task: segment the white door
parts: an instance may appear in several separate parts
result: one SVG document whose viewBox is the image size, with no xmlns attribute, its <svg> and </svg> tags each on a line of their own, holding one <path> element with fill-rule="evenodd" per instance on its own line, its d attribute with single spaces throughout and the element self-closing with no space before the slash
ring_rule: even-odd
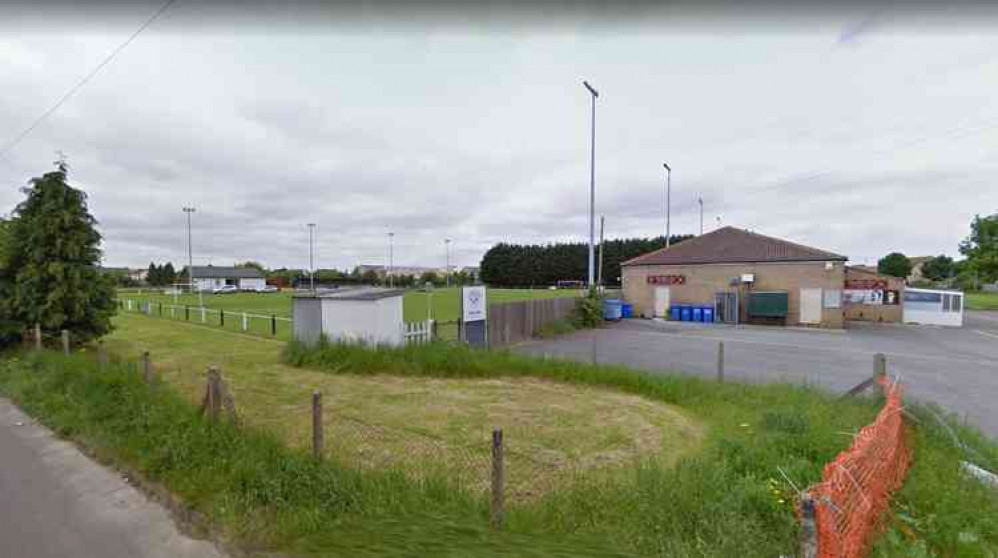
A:
<svg viewBox="0 0 998 558">
<path fill-rule="evenodd" d="M 800 291 L 800 323 L 809 324 L 820 324 L 822 315 L 822 306 L 823 296 L 821 288 L 802 288 Z"/>
<path fill-rule="evenodd" d="M 654 293 L 654 317 L 667 317 L 668 315 L 670 303 L 670 292 L 668 287 L 660 286 L 656 286 Z"/>
</svg>

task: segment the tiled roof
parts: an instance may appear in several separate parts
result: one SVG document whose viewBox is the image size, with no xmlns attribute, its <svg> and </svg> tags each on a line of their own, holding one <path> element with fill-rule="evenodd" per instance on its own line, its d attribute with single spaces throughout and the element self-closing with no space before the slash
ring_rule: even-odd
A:
<svg viewBox="0 0 998 558">
<path fill-rule="evenodd" d="M 823 261 L 847 261 L 845 256 L 744 230 L 728 226 L 665 248 L 642 255 L 620 265 L 672 265 L 695 264 L 780 262 Z"/>
</svg>

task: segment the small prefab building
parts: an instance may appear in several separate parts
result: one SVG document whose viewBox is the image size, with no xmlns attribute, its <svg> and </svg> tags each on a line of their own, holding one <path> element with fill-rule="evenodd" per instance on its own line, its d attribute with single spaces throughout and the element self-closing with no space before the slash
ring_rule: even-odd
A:
<svg viewBox="0 0 998 558">
<path fill-rule="evenodd" d="M 211 291 L 229 285 L 234 286 L 241 291 L 256 291 L 262 289 L 266 284 L 264 274 L 256 268 L 245 267 L 210 266 L 193 266 L 193 277 L 194 289 L 200 291 Z"/>
<path fill-rule="evenodd" d="M 402 346 L 404 342 L 403 327 L 403 289 L 363 288 L 331 293 L 318 293 L 296 294 L 292 300 L 293 338 L 307 344 L 315 344 L 322 334 L 331 341 L 353 342 L 374 345 Z"/>
<path fill-rule="evenodd" d="M 959 327 L 963 326 L 964 293 L 957 291 L 951 291 L 909 288 L 904 291 L 902 307 L 904 322 L 909 323 Z"/>
</svg>

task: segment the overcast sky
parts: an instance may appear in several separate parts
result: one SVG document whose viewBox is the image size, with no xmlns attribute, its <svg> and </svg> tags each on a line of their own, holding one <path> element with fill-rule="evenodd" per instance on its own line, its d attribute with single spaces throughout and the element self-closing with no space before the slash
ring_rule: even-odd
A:
<svg viewBox="0 0 998 558">
<path fill-rule="evenodd" d="M 85 190 L 104 236 L 106 265 L 147 265 L 150 260 L 186 262 L 183 204 L 194 205 L 194 263 L 224 265 L 252 258 L 272 267 L 308 266 L 308 222 L 317 222 L 316 266 L 345 268 L 385 261 L 388 231 L 395 231 L 395 265 L 444 265 L 444 238 L 451 238 L 454 265 L 475 265 L 493 243 L 582 240 L 588 236 L 589 100 L 582 79 L 598 88 L 596 152 L 597 214 L 606 214 L 607 237 L 653 236 L 665 232 L 664 160 L 672 166 L 672 232 L 698 232 L 697 196 L 703 195 L 705 230 L 730 224 L 844 254 L 856 263 L 870 263 L 894 249 L 913 256 L 956 252 L 974 214 L 998 213 L 998 95 L 998 24 L 915 26 L 885 11 L 830 14 L 785 27 L 729 19 L 725 25 L 656 20 L 638 24 L 560 21 L 558 26 L 389 23 L 248 25 L 219 20 L 195 29 L 197 6 L 180 0 L 40 126 L 0 159 L 0 211 L 12 211 L 27 180 L 49 170 L 58 150 L 69 157 L 71 183 Z M 160 5 L 156 1 L 116 7 L 114 25 L 85 25 L 76 20 L 48 25 L 0 26 L 0 147 L 18 134 L 123 41 Z"/>
</svg>

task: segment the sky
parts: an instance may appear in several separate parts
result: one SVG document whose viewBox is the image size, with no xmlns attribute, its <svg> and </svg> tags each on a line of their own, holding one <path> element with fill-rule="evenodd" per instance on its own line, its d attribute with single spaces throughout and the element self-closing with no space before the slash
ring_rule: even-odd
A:
<svg viewBox="0 0 998 558">
<path fill-rule="evenodd" d="M 998 19 L 927 24 L 880 8 L 814 15 L 782 25 L 751 18 L 612 18 L 525 14 L 495 20 L 411 18 L 395 15 L 316 17 L 310 12 L 279 14 L 274 23 L 216 4 L 209 15 L 201 4 L 178 0 L 66 102 L 0 157 L 0 213 L 13 212 L 29 179 L 50 170 L 60 151 L 69 160 L 71 185 L 85 190 L 103 236 L 106 266 L 187 261 L 184 205 L 194 206 L 192 245 L 195 265 L 257 260 L 270 267 L 308 267 L 308 223 L 316 223 L 316 268 L 385 263 L 389 231 L 394 232 L 394 265 L 444 266 L 449 237 L 452 266 L 474 266 L 496 242 L 533 243 L 588 240 L 590 98 L 582 80 L 596 87 L 596 215 L 605 215 L 607 238 L 662 235 L 666 227 L 664 161 L 672 167 L 671 232 L 692 235 L 701 231 L 697 198 L 702 196 L 704 231 L 730 224 L 847 255 L 853 263 L 873 263 L 888 252 L 955 255 L 974 215 L 998 213 L 998 96 Z M 0 17 L 0 92 L 0 148 L 13 139 L 128 38 L 162 4 L 148 1 L 113 6 L 113 18 L 64 17 L 49 21 L 26 6 Z"/>
</svg>

